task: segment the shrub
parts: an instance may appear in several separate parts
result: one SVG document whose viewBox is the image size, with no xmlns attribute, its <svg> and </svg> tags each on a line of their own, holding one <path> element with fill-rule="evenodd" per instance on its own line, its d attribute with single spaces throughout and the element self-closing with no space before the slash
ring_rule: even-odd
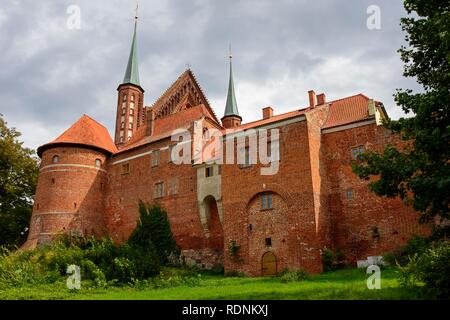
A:
<svg viewBox="0 0 450 320">
<path fill-rule="evenodd" d="M 420 254 L 424 252 L 431 247 L 433 241 L 429 238 L 417 236 L 412 237 L 406 245 L 399 250 L 385 254 L 383 258 L 385 262 L 391 265 L 398 265 L 405 266 L 415 254 Z"/>
<path fill-rule="evenodd" d="M 223 263 L 217 263 L 211 268 L 210 272 L 213 274 L 218 274 L 216 275 L 223 274 L 224 274 L 224 267 Z"/>
<path fill-rule="evenodd" d="M 286 283 L 293 282 L 297 282 L 306 280 L 310 278 L 309 274 L 305 271 L 301 269 L 290 271 L 288 269 L 284 269 L 280 274 L 280 277 L 281 281 Z"/>
<path fill-rule="evenodd" d="M 140 202 L 139 207 L 140 219 L 136 228 L 128 240 L 128 244 L 133 247 L 145 250 L 151 246 L 156 252 L 160 263 L 163 266 L 169 262 L 169 256 L 173 261 L 173 256 L 179 256 L 179 250 L 174 239 L 170 226 L 166 212 L 158 205 L 150 206 Z"/>
<path fill-rule="evenodd" d="M 331 271 L 339 269 L 346 267 L 347 263 L 346 262 L 344 253 L 340 250 L 339 249 L 335 252 L 329 249 L 325 248 L 322 252 L 322 262 L 324 271 Z"/>
<path fill-rule="evenodd" d="M 401 285 L 409 287 L 410 286 L 419 286 L 423 283 L 422 289 L 424 293 L 432 297 L 437 298 L 450 299 L 450 243 L 447 241 L 440 241 L 430 248 L 422 252 L 414 254 L 413 256 L 409 258 L 409 262 L 404 266 L 399 266 L 399 278 Z"/>
</svg>

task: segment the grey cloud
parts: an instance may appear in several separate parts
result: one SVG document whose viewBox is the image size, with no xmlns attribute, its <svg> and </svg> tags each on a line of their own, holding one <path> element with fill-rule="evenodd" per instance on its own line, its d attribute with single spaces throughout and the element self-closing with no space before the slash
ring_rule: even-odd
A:
<svg viewBox="0 0 450 320">
<path fill-rule="evenodd" d="M 156 0 L 140 2 L 140 17 L 138 29 L 138 43 L 141 83 L 146 91 L 146 104 L 150 105 L 177 77 L 190 64 L 219 117 L 223 114 L 228 77 L 228 44 L 232 44 L 234 69 L 239 108 L 245 121 L 256 120 L 263 106 L 272 105 L 277 113 L 307 105 L 307 90 L 325 91 L 330 100 L 361 92 L 384 102 L 393 118 L 403 115 L 400 108 L 394 106 L 392 95 L 397 87 L 416 87 L 414 81 L 402 78 L 402 64 L 396 51 L 403 42 L 404 36 L 399 25 L 399 18 L 404 15 L 401 2 L 386 0 L 332 0 L 324 1 L 286 0 L 209 1 Z M 8 122 L 23 132 L 26 145 L 36 147 L 54 138 L 84 113 L 91 115 L 113 131 L 117 86 L 121 82 L 127 61 L 131 39 L 135 1 L 111 0 L 94 1 L 84 0 L 59 1 L 7 0 L 0 5 L 0 48 L 2 52 L 0 63 L 0 112 L 4 114 Z M 366 8 L 373 3 L 381 8 L 382 30 L 371 31 L 366 28 Z M 82 30 L 66 29 L 67 8 L 71 3 L 81 7 Z"/>
</svg>

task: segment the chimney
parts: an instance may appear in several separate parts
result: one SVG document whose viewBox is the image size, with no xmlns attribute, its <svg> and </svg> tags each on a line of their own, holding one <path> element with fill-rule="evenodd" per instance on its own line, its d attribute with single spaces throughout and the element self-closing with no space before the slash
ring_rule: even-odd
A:
<svg viewBox="0 0 450 320">
<path fill-rule="evenodd" d="M 269 106 L 267 107 L 266 107 L 262 109 L 263 115 L 263 119 L 267 119 L 272 117 L 273 115 L 273 108 Z"/>
<path fill-rule="evenodd" d="M 155 114 L 153 110 L 153 108 L 149 108 L 146 113 L 146 136 L 150 136 L 153 134 L 154 126 Z"/>
<path fill-rule="evenodd" d="M 317 105 L 322 105 L 326 103 L 326 97 L 324 93 L 320 93 L 322 94 L 317 95 Z"/>
<path fill-rule="evenodd" d="M 309 106 L 310 108 L 314 108 L 317 104 L 317 98 L 315 93 L 314 90 L 310 90 L 309 92 L 308 90 L 309 100 Z"/>
</svg>

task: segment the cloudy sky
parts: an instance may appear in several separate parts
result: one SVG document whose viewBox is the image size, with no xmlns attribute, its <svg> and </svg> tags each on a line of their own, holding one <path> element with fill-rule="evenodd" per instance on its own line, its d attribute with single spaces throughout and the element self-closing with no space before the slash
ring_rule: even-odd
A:
<svg viewBox="0 0 450 320">
<path fill-rule="evenodd" d="M 307 106 L 307 90 L 314 89 L 317 93 L 325 92 L 329 101 L 361 92 L 384 103 L 391 117 L 397 118 L 403 115 L 401 109 L 395 105 L 392 95 L 396 88 L 418 88 L 413 80 L 402 77 L 403 65 L 396 50 L 403 44 L 404 36 L 398 21 L 405 13 L 400 0 L 244 0 L 240 1 L 198 0 L 141 0 L 139 7 L 138 45 L 141 85 L 145 90 L 145 105 L 151 105 L 174 80 L 190 65 L 217 115 L 221 117 L 224 110 L 228 79 L 228 45 L 232 45 L 234 74 L 239 110 L 245 122 L 261 118 L 261 108 L 270 105 L 279 113 Z M 34 148 L 55 138 L 85 113 L 102 123 L 113 133 L 118 84 L 122 81 L 129 53 L 136 0 L 2 0 L 0 6 L 0 110 L 10 125 L 22 132 L 25 145 Z M 367 29 L 367 7 L 377 5 L 381 11 L 381 30 Z M 68 28 L 73 16 L 66 12 L 71 4 L 80 8 L 80 29 Z"/>
</svg>

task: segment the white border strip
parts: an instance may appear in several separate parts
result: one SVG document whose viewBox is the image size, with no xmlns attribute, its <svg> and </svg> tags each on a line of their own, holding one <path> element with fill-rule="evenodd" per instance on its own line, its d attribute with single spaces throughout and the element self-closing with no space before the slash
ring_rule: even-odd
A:
<svg viewBox="0 0 450 320">
<path fill-rule="evenodd" d="M 371 120 L 367 120 L 360 122 L 358 122 L 350 124 L 340 126 L 331 128 L 323 129 L 322 132 L 323 134 L 330 133 L 334 132 L 341 131 L 354 128 L 376 123 L 376 120 L 374 119 L 369 119 Z"/>
<path fill-rule="evenodd" d="M 51 164 L 53 165 L 48 165 L 41 168 L 40 167 L 40 172 L 47 168 L 64 167 L 77 167 L 93 169 L 101 171 L 106 173 L 107 172 L 106 170 L 95 166 L 78 164 Z M 63 170 L 48 170 L 44 172 L 61 171 L 65 171 Z"/>
<path fill-rule="evenodd" d="M 116 161 L 112 163 L 112 165 L 119 164 L 125 162 L 148 155 L 152 154 L 153 150 L 152 150 L 139 154 L 129 157 L 119 160 Z"/>
</svg>

